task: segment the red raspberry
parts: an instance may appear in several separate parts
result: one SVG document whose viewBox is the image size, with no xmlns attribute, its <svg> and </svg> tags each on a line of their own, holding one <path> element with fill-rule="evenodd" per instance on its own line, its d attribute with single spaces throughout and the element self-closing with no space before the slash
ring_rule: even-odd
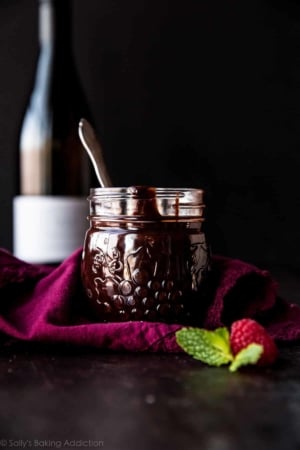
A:
<svg viewBox="0 0 300 450">
<path fill-rule="evenodd" d="M 269 335 L 263 326 L 254 320 L 246 318 L 234 322 L 231 327 L 230 341 L 231 349 L 235 356 L 238 352 L 252 343 L 259 344 L 263 346 L 263 352 L 257 364 L 262 365 L 268 365 L 273 363 L 276 359 L 278 355 L 278 350 L 273 340 Z"/>
</svg>

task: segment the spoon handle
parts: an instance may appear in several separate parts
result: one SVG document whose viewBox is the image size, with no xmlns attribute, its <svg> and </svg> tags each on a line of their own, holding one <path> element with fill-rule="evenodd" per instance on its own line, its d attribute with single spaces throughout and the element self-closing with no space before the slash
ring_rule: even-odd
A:
<svg viewBox="0 0 300 450">
<path fill-rule="evenodd" d="M 89 156 L 94 168 L 96 175 L 101 187 L 112 187 L 112 183 L 105 164 L 102 148 L 100 144 L 92 127 L 86 119 L 82 118 L 79 123 L 78 133 L 81 141 L 83 145 Z"/>
</svg>

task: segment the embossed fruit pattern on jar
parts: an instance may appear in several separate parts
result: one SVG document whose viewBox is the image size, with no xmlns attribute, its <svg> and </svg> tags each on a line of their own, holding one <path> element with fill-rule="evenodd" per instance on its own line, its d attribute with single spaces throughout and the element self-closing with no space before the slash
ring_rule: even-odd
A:
<svg viewBox="0 0 300 450">
<path fill-rule="evenodd" d="M 188 233 L 181 229 L 173 230 L 173 225 L 169 224 L 166 230 L 157 232 L 145 231 L 137 233 L 125 231 L 120 229 L 108 232 L 102 231 L 91 231 L 87 240 L 85 252 L 90 256 L 84 257 L 82 271 L 86 293 L 98 317 L 104 321 L 141 320 L 158 321 L 188 322 L 193 311 L 198 309 L 195 302 L 201 302 L 201 298 L 197 296 L 201 282 L 208 269 L 208 251 L 204 233 Z"/>
</svg>

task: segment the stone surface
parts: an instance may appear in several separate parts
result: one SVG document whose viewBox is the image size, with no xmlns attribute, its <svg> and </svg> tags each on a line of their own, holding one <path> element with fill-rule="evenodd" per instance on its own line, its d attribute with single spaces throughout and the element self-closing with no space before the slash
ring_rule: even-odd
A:
<svg viewBox="0 0 300 450">
<path fill-rule="evenodd" d="M 300 443 L 299 417 L 300 409 L 300 345 L 290 345 L 281 349 L 280 358 L 274 367 L 265 369 L 247 368 L 233 375 L 225 368 L 213 368 L 207 367 L 183 354 L 170 355 L 146 354 L 119 354 L 84 351 L 28 348 L 6 349 L 0 357 L 0 374 L 1 428 L 0 447 L 5 440 L 16 448 L 15 441 L 28 442 L 28 446 L 39 448 L 72 448 L 72 441 L 78 441 L 76 448 L 103 448 L 116 450 L 129 449 L 201 449 L 222 450 L 249 449 L 264 450 L 295 449 Z"/>
</svg>

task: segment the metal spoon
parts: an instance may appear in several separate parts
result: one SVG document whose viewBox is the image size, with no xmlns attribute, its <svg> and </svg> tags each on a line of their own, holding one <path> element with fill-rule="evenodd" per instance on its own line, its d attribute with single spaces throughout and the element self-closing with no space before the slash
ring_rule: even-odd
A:
<svg viewBox="0 0 300 450">
<path fill-rule="evenodd" d="M 89 156 L 94 168 L 96 175 L 101 187 L 111 187 L 112 183 L 105 164 L 103 156 L 102 148 L 91 125 L 86 119 L 82 118 L 79 123 L 78 133 L 81 141 L 83 145 Z"/>
</svg>

